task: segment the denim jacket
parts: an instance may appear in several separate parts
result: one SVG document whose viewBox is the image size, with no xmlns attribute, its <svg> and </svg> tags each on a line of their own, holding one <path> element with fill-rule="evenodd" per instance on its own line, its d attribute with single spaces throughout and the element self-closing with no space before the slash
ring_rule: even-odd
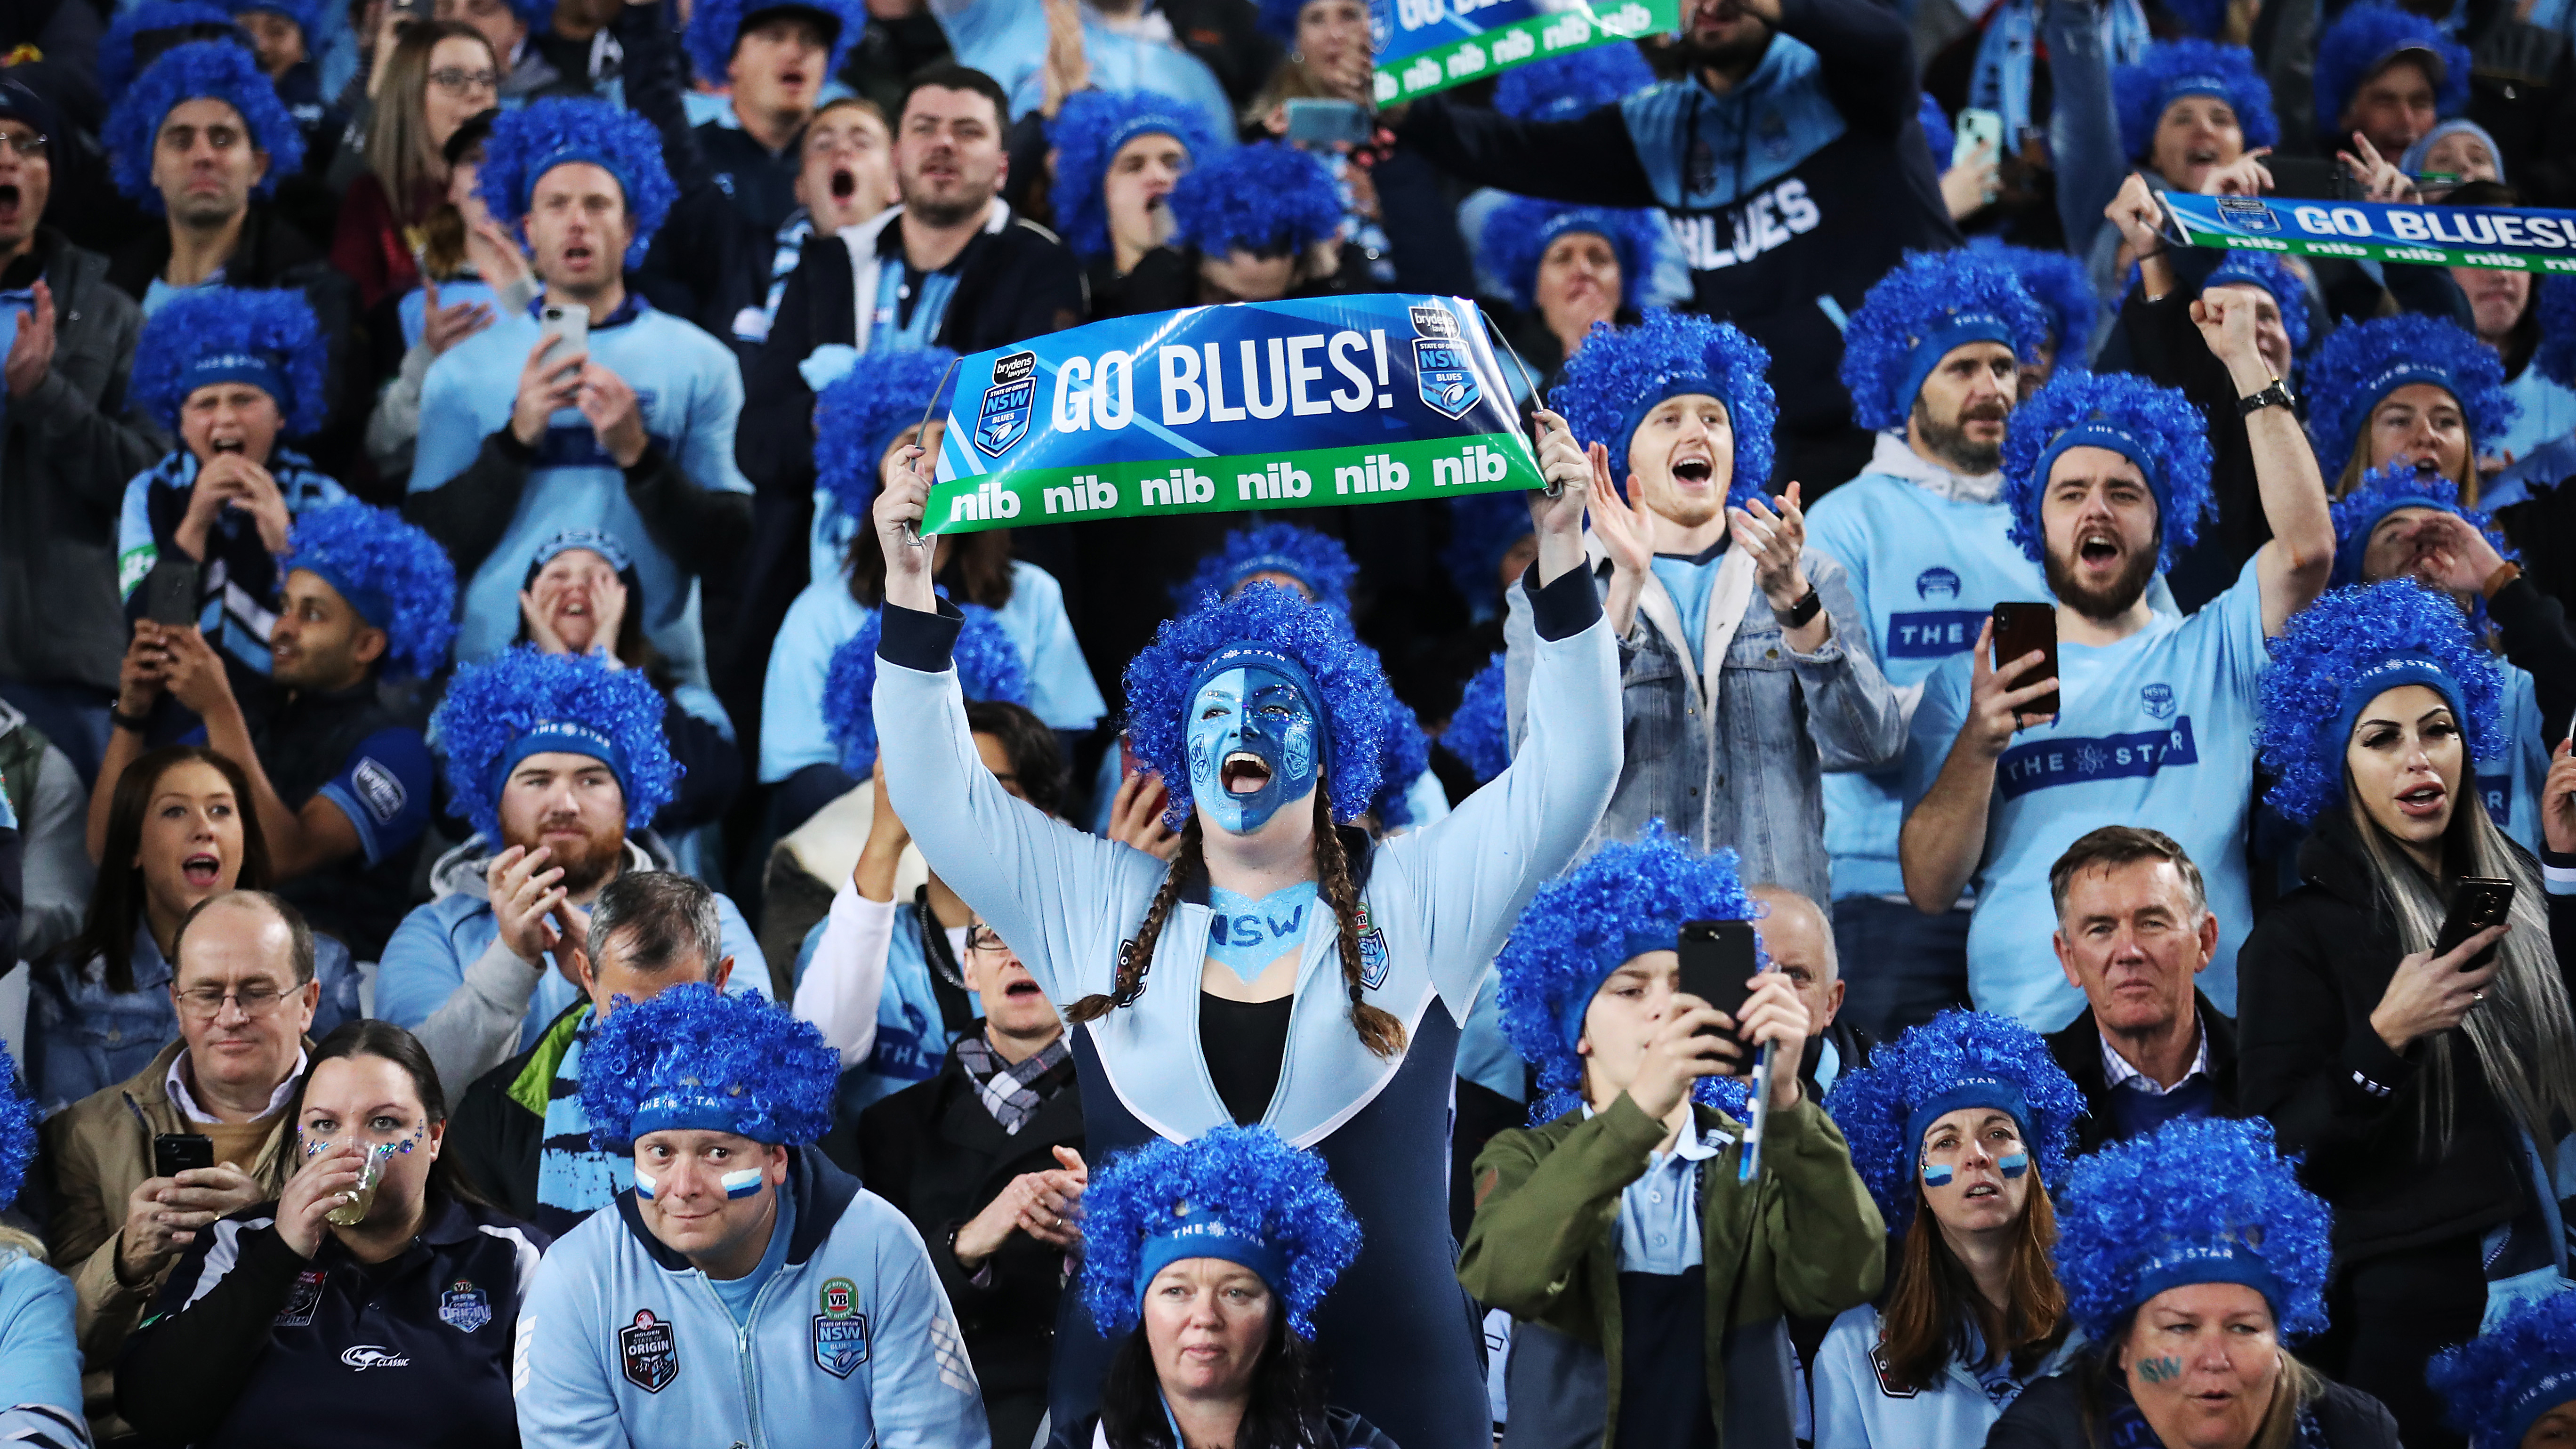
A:
<svg viewBox="0 0 2576 1449">
<path fill-rule="evenodd" d="M 1865 615 L 1840 564 L 1810 548 L 1802 562 L 1832 624 L 1829 640 L 1812 656 L 1791 651 L 1764 595 L 1756 588 L 1725 651 L 1715 710 L 1706 707 L 1701 668 L 1693 664 L 1674 600 L 1650 573 L 1628 635 L 1619 639 L 1626 758 L 1616 791 L 1586 847 L 1635 837 L 1656 817 L 1703 849 L 1734 848 L 1747 883 L 1777 883 L 1823 904 L 1831 898 L 1829 859 L 1823 845 L 1822 772 L 1881 769 L 1902 756 L 1905 717 L 1871 650 Z M 1515 747 L 1525 727 L 1531 650 L 1536 641 L 1526 602 L 1515 589 L 1506 621 L 1508 707 Z M 1598 540 L 1586 535 L 1597 587 L 1607 594 L 1613 567 Z"/>
</svg>

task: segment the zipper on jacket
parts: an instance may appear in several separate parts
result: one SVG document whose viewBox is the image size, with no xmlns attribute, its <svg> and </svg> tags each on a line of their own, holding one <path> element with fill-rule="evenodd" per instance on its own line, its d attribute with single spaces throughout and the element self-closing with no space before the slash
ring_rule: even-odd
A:
<svg viewBox="0 0 2576 1449">
<path fill-rule="evenodd" d="M 736 1324 L 737 1366 L 746 1409 L 746 1441 L 751 1449 L 761 1449 L 765 1442 L 761 1426 L 760 1396 L 751 1348 L 753 1333 L 761 1310 L 772 1290 L 791 1265 L 782 1264 L 779 1271 L 757 1291 L 743 1321 Z M 695 1275 L 718 1309 L 730 1321 L 733 1315 L 703 1269 L 697 1269 Z"/>
</svg>

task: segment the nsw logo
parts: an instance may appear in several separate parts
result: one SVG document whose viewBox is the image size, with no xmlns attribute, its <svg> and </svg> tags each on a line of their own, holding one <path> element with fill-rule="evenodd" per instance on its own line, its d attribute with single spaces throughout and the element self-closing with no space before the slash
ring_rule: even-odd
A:
<svg viewBox="0 0 2576 1449">
<path fill-rule="evenodd" d="M 2244 232 L 2258 234 L 2278 233 L 2281 229 L 2281 223 L 2268 204 L 2258 198 L 2241 196 L 2223 196 L 2214 199 L 2216 209 L 2221 219 Z"/>
<path fill-rule="evenodd" d="M 473 1333 L 491 1320 L 492 1314 L 486 1294 L 468 1280 L 458 1280 L 441 1295 L 439 1318 L 462 1333 Z"/>
<path fill-rule="evenodd" d="M 1481 384 L 1465 345 L 1454 337 L 1418 337 L 1413 343 L 1419 396 L 1426 406 L 1454 420 L 1461 418 L 1483 399 Z"/>
<path fill-rule="evenodd" d="M 977 449 L 990 457 L 999 458 L 1027 434 L 1034 403 L 1036 359 L 1033 350 L 1006 355 L 993 365 L 994 382 L 983 394 L 972 438 Z"/>
<path fill-rule="evenodd" d="M 855 1283 L 846 1278 L 835 1277 L 826 1281 L 820 1290 L 820 1312 L 811 1318 L 812 1348 L 816 1365 L 837 1378 L 845 1379 L 869 1357 L 868 1317 L 857 1312 Z"/>
<path fill-rule="evenodd" d="M 2177 710 L 2177 702 L 2175 692 L 2169 684 L 2160 682 L 2144 685 L 2141 689 L 2141 704 L 2150 717 L 2160 720 L 2171 719 Z"/>
<path fill-rule="evenodd" d="M 1961 583 L 1956 572 L 1946 567 L 1936 566 L 1920 572 L 1915 582 L 1919 598 L 1925 600 L 1954 600 L 1960 595 Z"/>
<path fill-rule="evenodd" d="M 649 1393 L 658 1393 L 675 1379 L 677 1371 L 676 1342 L 672 1325 L 660 1320 L 649 1310 L 639 1310 L 631 1324 L 618 1330 L 621 1370 L 627 1380 Z"/>
</svg>

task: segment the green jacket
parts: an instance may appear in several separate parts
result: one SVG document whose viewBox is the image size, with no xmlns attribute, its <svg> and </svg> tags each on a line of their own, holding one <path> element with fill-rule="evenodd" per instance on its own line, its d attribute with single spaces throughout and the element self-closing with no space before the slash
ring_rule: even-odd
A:
<svg viewBox="0 0 2576 1449">
<path fill-rule="evenodd" d="M 1474 1170 L 1476 1206 L 1457 1274 L 1477 1301 L 1600 1348 L 1606 1362 L 1608 1411 L 1601 1449 L 1611 1449 L 1619 1414 L 1622 1353 L 1618 1273 L 1618 1215 L 1623 1189 L 1643 1175 L 1665 1131 L 1625 1094 L 1588 1120 L 1578 1109 L 1540 1127 L 1500 1132 L 1478 1156 Z M 1738 1146 L 1709 1159 L 1701 1168 L 1703 1255 L 1708 1303 L 1708 1393 L 1715 1421 L 1725 1424 L 1724 1330 L 1787 1316 L 1830 1317 L 1875 1297 L 1884 1276 L 1885 1224 L 1850 1162 L 1848 1144 L 1822 1108 L 1803 1098 L 1795 1108 L 1769 1116 L 1762 1176 L 1751 1190 L 1737 1184 Z M 1702 1129 L 1742 1130 L 1722 1112 L 1696 1108 Z"/>
</svg>

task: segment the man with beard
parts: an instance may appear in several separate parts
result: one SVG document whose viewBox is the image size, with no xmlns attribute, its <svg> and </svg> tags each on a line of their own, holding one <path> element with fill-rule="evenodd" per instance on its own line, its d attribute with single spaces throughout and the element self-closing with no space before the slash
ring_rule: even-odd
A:
<svg viewBox="0 0 2576 1449">
<path fill-rule="evenodd" d="M 2086 1004 L 2054 959 L 2050 867 L 2079 836 L 2112 822 L 2163 831 L 2202 867 L 2221 935 L 2202 984 L 2219 1011 L 2234 1012 L 2236 952 L 2251 914 L 2245 851 L 2265 643 L 2328 584 L 2335 538 L 2321 476 L 2283 388 L 2261 358 L 2255 309 L 2223 288 L 2195 303 L 2192 318 L 2237 385 L 2271 537 L 2223 595 L 2184 619 L 2155 612 L 2146 595 L 2155 572 L 2192 544 L 2210 507 L 2208 424 L 2179 393 L 2128 375 L 2064 373 L 2014 414 L 2007 437 L 2005 498 L 2013 513 L 2012 537 L 2043 570 L 2056 603 L 2057 675 L 2040 677 L 2041 650 L 1992 661 L 1992 625 L 1980 629 L 1971 654 L 1945 661 L 1925 684 L 1907 757 L 1908 796 L 1920 796 L 1902 827 L 1900 850 L 1905 891 L 1921 911 L 1949 911 L 1972 880 L 1977 889 L 1968 944 L 1970 994 L 1978 1009 L 2012 1015 L 2044 1033 L 2065 1026 Z"/>
<path fill-rule="evenodd" d="M 1412 105 L 1397 127 L 1400 138 L 1469 182 L 1554 200 L 1618 207 L 1658 206 L 1668 215 L 1692 272 L 1696 309 L 1734 321 L 1769 350 L 1784 407 L 1779 438 L 1781 476 L 1829 484 L 1854 474 L 1871 456 L 1868 436 L 1855 428 L 1835 372 L 1843 343 L 1838 323 L 1907 251 L 1959 245 L 1920 126 L 1915 62 L 1902 14 L 1867 0 L 1687 0 L 1677 58 L 1683 75 L 1571 120 L 1525 121 L 1435 98 Z"/>
<path fill-rule="evenodd" d="M 672 793 L 677 774 L 660 727 L 664 703 L 640 670 L 618 669 L 600 658 L 512 649 L 456 673 L 431 726 L 446 756 L 445 774 L 453 806 L 478 832 L 433 869 L 434 899 L 407 915 L 385 951 L 373 1011 L 415 1032 L 455 1094 L 510 1056 L 537 1046 L 547 1026 L 586 993 L 587 906 L 620 873 L 668 868 L 645 824 Z M 748 924 L 730 899 L 717 895 L 722 949 L 747 981 L 767 980 L 767 967 Z"/>
</svg>

